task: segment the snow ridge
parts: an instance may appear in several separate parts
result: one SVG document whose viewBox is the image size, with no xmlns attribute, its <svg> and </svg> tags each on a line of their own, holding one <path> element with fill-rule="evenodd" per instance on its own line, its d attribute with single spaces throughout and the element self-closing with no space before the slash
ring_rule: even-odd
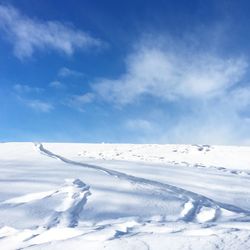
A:
<svg viewBox="0 0 250 250">
<path fill-rule="evenodd" d="M 61 205 L 55 209 L 55 212 L 49 220 L 47 224 L 47 228 L 56 227 L 54 226 L 69 227 L 76 227 L 78 224 L 79 215 L 83 209 L 83 208 L 87 201 L 87 197 L 91 194 L 89 190 L 89 186 L 82 182 L 81 180 L 77 179 L 74 180 L 68 179 L 65 184 L 61 189 L 56 191 L 57 194 L 63 193 L 67 194 L 63 201 Z"/>
<path fill-rule="evenodd" d="M 65 185 L 58 189 L 46 192 L 33 193 L 21 196 L 4 201 L 0 205 L 4 206 L 12 205 L 19 206 L 28 203 L 32 203 L 36 202 L 40 200 L 44 200 L 46 202 L 47 199 L 52 199 L 58 196 L 63 195 L 64 197 L 60 205 L 55 208 L 53 215 L 49 218 L 47 223 L 43 227 L 48 229 L 54 227 L 76 227 L 78 224 L 79 215 L 83 209 L 83 208 L 87 201 L 87 197 L 91 194 L 89 190 L 90 187 L 78 179 L 65 179 Z"/>
</svg>

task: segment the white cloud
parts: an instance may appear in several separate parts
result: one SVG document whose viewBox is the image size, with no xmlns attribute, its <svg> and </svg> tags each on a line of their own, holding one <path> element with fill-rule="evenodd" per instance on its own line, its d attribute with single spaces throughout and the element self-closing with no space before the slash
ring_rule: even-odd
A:
<svg viewBox="0 0 250 250">
<path fill-rule="evenodd" d="M 136 132 L 140 131 L 144 132 L 151 131 L 153 130 L 154 126 L 150 121 L 143 119 L 129 119 L 131 120 L 127 120 L 125 124 L 126 128 L 130 129 L 131 130 L 138 131 Z"/>
<path fill-rule="evenodd" d="M 67 68 L 68 67 L 65 67 L 61 68 L 58 72 L 58 76 L 61 77 L 66 77 L 73 76 L 78 77 L 83 76 L 85 75 L 81 72 Z"/>
<path fill-rule="evenodd" d="M 230 107 L 238 111 L 240 111 L 249 108 L 250 104 L 250 87 L 239 87 L 235 89 L 228 93 L 227 97 L 224 98 L 225 105 L 228 107 Z"/>
<path fill-rule="evenodd" d="M 91 93 L 87 93 L 82 95 L 76 96 L 75 95 L 74 100 L 77 102 L 85 104 L 85 103 L 89 103 L 93 101 L 94 95 Z"/>
<path fill-rule="evenodd" d="M 190 55 L 170 52 L 170 50 L 155 47 L 143 47 L 133 53 L 127 58 L 126 65 L 126 72 L 117 79 L 103 79 L 96 82 L 93 87 L 94 91 L 100 95 L 103 99 L 122 105 L 133 103 L 143 96 L 148 95 L 166 100 L 172 100 L 180 98 L 203 98 L 207 99 L 221 95 L 231 87 L 238 83 L 246 71 L 247 65 L 246 61 L 242 58 L 234 58 L 224 59 L 212 54 L 198 53 Z"/>
<path fill-rule="evenodd" d="M 14 96 L 18 99 L 16 100 L 20 101 L 23 104 L 32 109 L 38 112 L 44 112 L 46 113 L 51 111 L 54 107 L 51 103 L 37 99 L 32 98 L 34 97 L 28 98 L 26 97 L 31 95 L 38 94 L 40 95 L 44 90 L 44 89 L 27 85 L 25 85 L 17 84 L 13 86 L 14 93 L 13 91 Z"/>
<path fill-rule="evenodd" d="M 65 86 L 59 81 L 53 81 L 51 82 L 50 82 L 49 86 L 53 88 L 62 88 Z"/>
<path fill-rule="evenodd" d="M 173 143 L 196 144 L 225 144 L 230 145 L 234 144 L 243 145 L 250 145 L 250 88 L 241 86 L 231 90 L 222 95 L 218 98 L 213 98 L 205 101 L 199 100 L 194 101 L 190 99 L 186 102 L 179 101 L 171 106 L 172 110 L 170 110 L 165 106 L 161 106 L 160 109 L 166 108 L 161 115 L 158 114 L 154 116 L 145 114 L 141 119 L 151 123 L 156 123 L 159 125 L 151 130 L 144 129 L 145 137 L 149 141 L 155 143 Z M 179 103 L 182 106 L 188 106 L 184 111 L 178 108 Z M 138 127 L 138 135 L 143 128 Z"/>
<path fill-rule="evenodd" d="M 211 120 L 208 118 L 201 121 L 199 117 L 189 116 L 193 118 L 192 120 L 188 119 L 183 119 L 178 122 L 174 127 L 172 127 L 160 137 L 162 141 L 167 141 L 171 143 L 177 143 L 175 142 L 186 144 L 215 144 L 219 145 L 224 144 L 224 145 L 237 143 L 238 142 L 242 143 L 242 138 L 238 138 L 237 132 L 232 122 L 228 123 L 222 122 L 224 123 L 216 122 L 215 123 L 215 119 Z"/>
<path fill-rule="evenodd" d="M 96 97 L 128 110 L 126 105 L 140 104 L 132 107 L 143 109 L 138 112 L 138 118 L 125 122 L 125 128 L 137 132 L 139 140 L 147 139 L 147 141 L 159 143 L 190 143 L 213 144 L 245 144 L 250 142 L 249 116 L 250 98 L 250 89 L 245 79 L 248 68 L 248 62 L 241 56 L 222 57 L 217 53 L 209 51 L 191 49 L 184 46 L 178 49 L 178 45 L 165 46 L 146 43 L 141 43 L 125 60 L 125 72 L 116 79 L 100 79 L 93 83 L 92 87 Z M 162 110 L 162 114 L 155 115 L 144 113 L 144 101 L 147 102 L 148 113 L 150 113 L 149 101 L 152 101 L 152 109 Z M 143 132 L 143 139 L 139 136 Z M 151 124 L 158 124 L 156 127 Z"/>
<path fill-rule="evenodd" d="M 15 8 L 10 6 L 0 5 L 0 30 L 4 31 L 7 36 L 8 40 L 13 44 L 14 48 L 14 52 L 17 57 L 21 59 L 26 58 L 32 56 L 35 50 L 43 50 L 52 49 L 57 51 L 62 52 L 68 55 L 72 55 L 76 49 L 83 49 L 88 48 L 94 46 L 100 46 L 101 42 L 82 31 L 78 30 L 71 26 L 55 21 L 40 21 L 36 19 L 32 19 L 26 16 L 21 13 Z"/>
<path fill-rule="evenodd" d="M 14 91 L 15 91 L 21 94 L 35 92 L 35 93 L 39 93 L 43 91 L 43 89 L 38 87 L 32 87 L 28 85 L 22 84 L 15 84 L 13 87 Z"/>
<path fill-rule="evenodd" d="M 84 109 L 85 105 L 93 102 L 95 97 L 96 96 L 92 93 L 86 93 L 81 95 L 76 95 L 70 96 L 72 97 L 68 100 L 67 105 L 70 105 L 68 106 L 73 107 L 79 110 L 80 111 L 84 111 Z"/>
<path fill-rule="evenodd" d="M 232 102 L 231 105 L 228 98 L 227 102 L 218 101 L 214 102 L 207 103 L 206 105 L 197 107 L 193 107 L 194 111 L 189 113 L 180 115 L 175 123 L 169 127 L 163 127 L 161 131 L 162 133 L 161 140 L 165 142 L 178 143 L 188 143 L 211 144 L 237 144 L 242 145 L 247 143 L 247 141 L 250 141 L 249 130 L 249 123 L 244 115 L 242 115 Z"/>
<path fill-rule="evenodd" d="M 51 111 L 54 108 L 52 104 L 50 103 L 38 100 L 23 100 L 27 106 L 35 110 L 36 111 L 42 112 L 46 113 Z"/>
</svg>

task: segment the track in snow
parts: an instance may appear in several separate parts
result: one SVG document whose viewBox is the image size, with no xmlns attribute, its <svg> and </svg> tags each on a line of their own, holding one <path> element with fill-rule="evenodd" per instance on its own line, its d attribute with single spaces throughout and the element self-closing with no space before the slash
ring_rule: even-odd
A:
<svg viewBox="0 0 250 250">
<path fill-rule="evenodd" d="M 180 216 L 180 220 L 187 221 L 196 221 L 201 223 L 206 222 L 215 221 L 223 217 L 224 213 L 231 214 L 226 218 L 229 220 L 249 221 L 250 217 L 250 211 L 245 210 L 235 206 L 215 201 L 202 195 L 193 192 L 171 185 L 148 179 L 138 177 L 121 172 L 113 170 L 108 169 L 100 166 L 73 161 L 64 157 L 54 153 L 44 148 L 43 144 L 35 144 L 41 153 L 47 156 L 58 159 L 68 164 L 73 165 L 79 166 L 103 172 L 111 176 L 124 180 L 128 181 L 134 184 L 139 184 L 147 188 L 150 188 L 154 190 L 159 190 L 162 192 L 172 193 L 185 202 L 182 212 Z"/>
</svg>

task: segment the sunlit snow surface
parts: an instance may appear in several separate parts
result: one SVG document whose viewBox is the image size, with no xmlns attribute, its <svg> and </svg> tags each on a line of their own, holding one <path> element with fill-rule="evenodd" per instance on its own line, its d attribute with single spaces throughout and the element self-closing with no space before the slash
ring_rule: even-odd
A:
<svg viewBox="0 0 250 250">
<path fill-rule="evenodd" d="M 166 145 L 92 144 L 10 143 L 0 143 L 0 249 L 86 249 L 90 250 L 109 249 L 237 249 L 250 249 L 250 147 L 231 147 L 200 145 Z"/>
</svg>

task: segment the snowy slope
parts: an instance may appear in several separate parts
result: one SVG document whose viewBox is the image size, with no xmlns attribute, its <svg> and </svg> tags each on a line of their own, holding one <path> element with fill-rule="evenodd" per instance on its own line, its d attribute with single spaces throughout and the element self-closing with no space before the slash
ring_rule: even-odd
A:
<svg viewBox="0 0 250 250">
<path fill-rule="evenodd" d="M 156 145 L 104 144 L 0 143 L 0 249 L 147 249 L 250 249 L 250 148 L 200 145 Z"/>
</svg>

